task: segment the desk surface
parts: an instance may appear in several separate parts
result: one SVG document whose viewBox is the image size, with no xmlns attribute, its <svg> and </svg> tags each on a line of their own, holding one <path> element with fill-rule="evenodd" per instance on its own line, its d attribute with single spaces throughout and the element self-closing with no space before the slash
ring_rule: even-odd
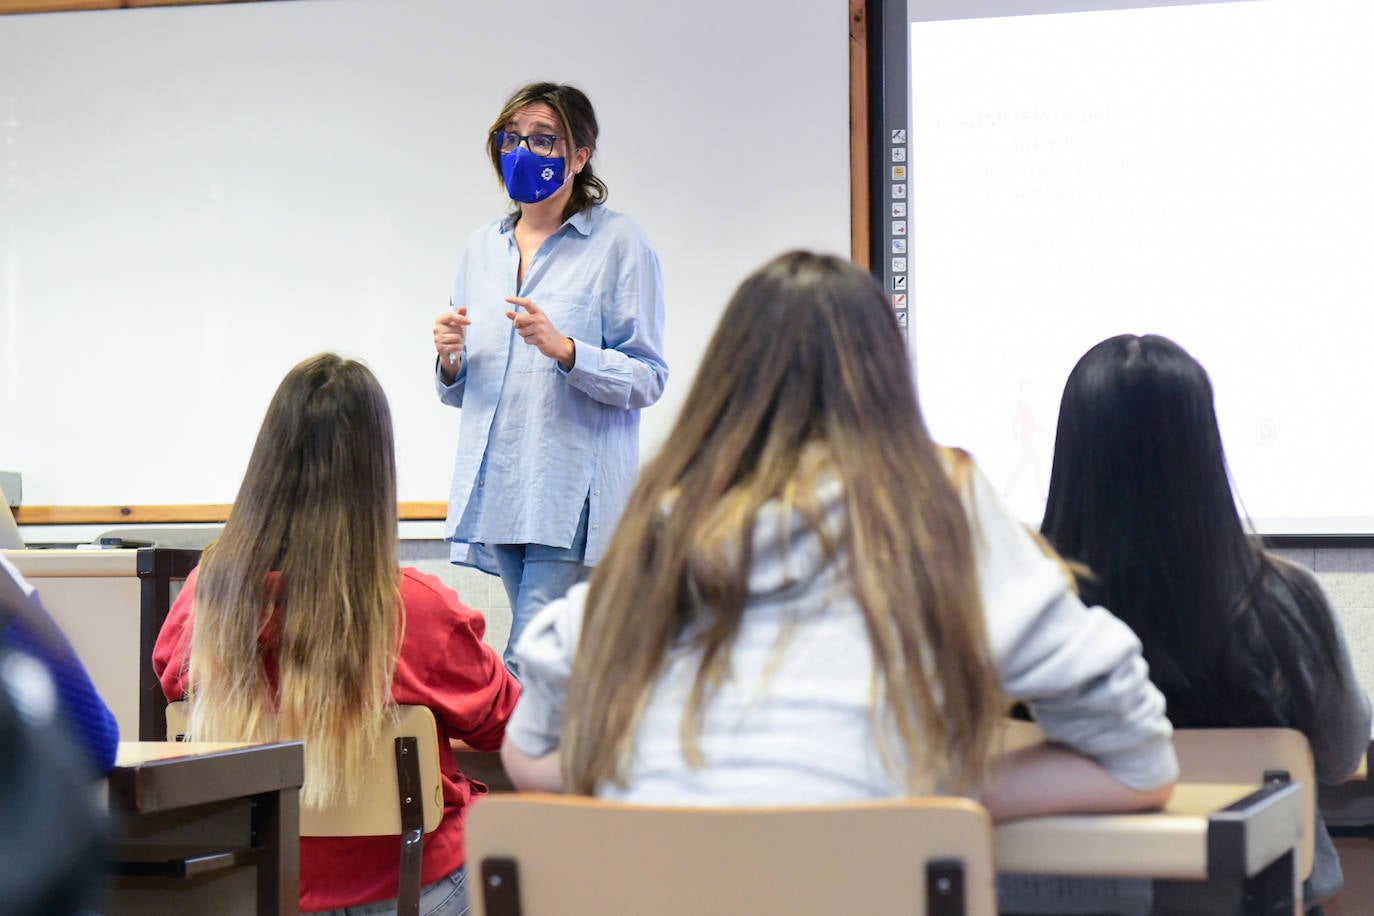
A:
<svg viewBox="0 0 1374 916">
<path fill-rule="evenodd" d="M 116 762 L 116 767 L 135 767 L 149 762 L 167 760 L 191 756 L 201 756 L 219 752 L 239 750 L 243 748 L 264 746 L 243 742 L 175 742 L 171 741 L 151 742 L 124 741 L 119 744 Z"/>
<path fill-rule="evenodd" d="M 264 744 L 238 744 L 171 742 L 120 742 L 115 768 L 108 779 L 110 810 L 115 811 L 149 813 L 300 787 L 303 781 L 303 744 L 299 742 Z"/>
<path fill-rule="evenodd" d="M 277 916 L 299 912 L 299 788 L 303 780 L 303 745 L 299 742 L 263 744 L 222 744 L 159 742 L 121 742 L 115 767 L 106 781 L 109 809 L 122 826 L 110 869 L 122 877 L 114 889 L 119 904 L 111 913 L 177 912 L 256 913 Z M 215 876 L 207 882 L 167 880 Z M 157 879 L 151 887 L 139 884 L 149 877 Z M 251 873 L 239 867 L 253 865 Z"/>
<path fill-rule="evenodd" d="M 1208 841 L 1215 813 L 1256 792 L 1255 784 L 1190 784 L 1179 784 L 1162 813 L 1040 817 L 1004 823 L 995 828 L 995 861 L 999 871 L 1034 874 L 1099 875 L 1205 880 L 1215 865 Z M 1263 850 L 1278 847 L 1293 848 L 1302 834 L 1303 806 L 1301 794 L 1294 791 L 1276 800 L 1271 809 L 1256 819 L 1254 831 L 1247 831 L 1243 856 L 1265 858 Z"/>
<path fill-rule="evenodd" d="M 7 559 L 13 563 L 27 579 L 36 579 L 59 577 L 126 576 L 133 577 L 137 575 L 137 549 L 76 549 L 54 548 L 50 549 L 15 549 L 3 551 Z M 42 593 L 42 582 L 36 584 Z"/>
</svg>

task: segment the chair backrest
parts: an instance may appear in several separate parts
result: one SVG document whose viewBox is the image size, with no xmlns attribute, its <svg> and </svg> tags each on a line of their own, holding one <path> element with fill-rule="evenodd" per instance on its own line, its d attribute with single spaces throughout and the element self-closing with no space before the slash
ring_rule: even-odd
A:
<svg viewBox="0 0 1374 916">
<path fill-rule="evenodd" d="M 476 916 L 587 916 L 614 913 L 653 913 L 657 916 L 684 916 L 698 913 L 805 916 L 849 912 L 869 914 L 994 914 L 995 902 L 991 820 L 980 804 L 949 796 L 799 808 L 701 808 L 636 806 L 577 797 L 531 794 L 488 796 L 471 807 L 466 829 L 470 898 Z"/>
<path fill-rule="evenodd" d="M 398 718 L 383 731 L 376 754 L 355 802 L 322 809 L 301 807 L 301 836 L 352 836 L 397 835 L 403 833 L 398 771 L 394 750 L 395 740 L 400 737 L 415 737 L 419 764 L 420 800 L 424 810 L 424 833 L 429 833 L 438 827 L 443 813 L 442 784 L 439 769 L 436 723 L 433 714 L 426 706 L 398 706 Z M 185 700 L 170 703 L 167 708 L 167 740 L 181 740 L 187 731 L 190 704 Z"/>
<path fill-rule="evenodd" d="M 443 815 L 442 785 L 438 761 L 438 737 L 433 712 L 424 706 L 402 705 L 384 728 L 355 799 L 322 809 L 300 806 L 300 836 L 399 836 L 399 863 L 396 913 L 400 916 L 418 916 L 422 873 L 423 837 L 438 827 Z M 189 702 L 179 701 L 167 705 L 167 740 L 180 740 L 187 732 Z"/>
<path fill-rule="evenodd" d="M 1261 783 L 1272 773 L 1285 772 L 1291 781 L 1302 785 L 1304 812 L 1304 830 L 1297 852 L 1297 868 L 1300 881 L 1310 876 L 1313 863 L 1316 801 L 1315 771 L 1309 744 L 1301 732 L 1285 728 L 1199 728 L 1175 730 L 1173 741 L 1180 767 L 1180 781 L 1188 783 Z M 1011 750 L 1045 740 L 1038 726 L 1027 722 L 1006 720 L 1002 741 L 1003 750 Z"/>
</svg>

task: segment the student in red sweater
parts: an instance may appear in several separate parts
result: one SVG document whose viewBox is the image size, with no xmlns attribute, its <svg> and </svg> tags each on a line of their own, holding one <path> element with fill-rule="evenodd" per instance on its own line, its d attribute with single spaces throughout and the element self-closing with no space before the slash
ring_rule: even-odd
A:
<svg viewBox="0 0 1374 916">
<path fill-rule="evenodd" d="M 186 582 L 154 646 L 153 665 L 169 700 L 191 699 L 189 733 L 194 740 L 229 741 L 304 740 L 305 766 L 302 806 L 322 806 L 351 795 L 383 721 L 396 704 L 426 705 L 437 719 L 445 808 L 442 824 L 424 841 L 422 914 L 466 914 L 463 825 L 467 806 L 483 789 L 458 771 L 449 743 L 455 737 L 483 751 L 498 749 L 520 688 L 483 639 L 485 621 L 436 578 L 397 565 L 398 527 L 392 426 L 386 397 L 373 374 L 358 362 L 323 353 L 298 365 L 286 376 L 272 399 L 224 532 Z M 300 861 L 301 910 L 308 913 L 375 903 L 367 912 L 394 912 L 398 873 L 397 839 L 390 837 L 302 838 Z"/>
</svg>

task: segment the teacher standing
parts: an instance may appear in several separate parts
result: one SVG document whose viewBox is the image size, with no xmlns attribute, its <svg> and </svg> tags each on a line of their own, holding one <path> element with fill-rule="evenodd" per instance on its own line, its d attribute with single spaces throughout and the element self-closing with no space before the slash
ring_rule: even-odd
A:
<svg viewBox="0 0 1374 916">
<path fill-rule="evenodd" d="M 542 82 L 520 88 L 507 100 L 490 131 L 488 154 L 513 204 L 510 214 L 478 230 L 468 242 L 454 285 L 452 309 L 435 320 L 436 384 L 441 402 L 463 409 L 445 532 L 453 563 L 473 566 L 501 577 L 511 603 L 512 623 L 505 658 L 512 671 L 511 652 L 522 630 L 537 611 L 584 578 L 603 553 L 638 471 L 639 410 L 658 401 L 669 373 L 663 351 L 664 306 L 659 261 L 636 222 L 604 206 L 608 188 L 591 167 L 599 130 L 590 99 L 573 86 Z"/>
</svg>

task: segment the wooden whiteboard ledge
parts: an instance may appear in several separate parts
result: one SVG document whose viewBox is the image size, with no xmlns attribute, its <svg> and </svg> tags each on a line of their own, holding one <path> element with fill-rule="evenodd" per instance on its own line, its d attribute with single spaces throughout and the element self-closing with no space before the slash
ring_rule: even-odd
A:
<svg viewBox="0 0 1374 916">
<path fill-rule="evenodd" d="M 21 525 L 217 523 L 226 521 L 230 508 L 229 504 L 203 504 L 197 505 L 95 506 L 22 506 L 15 510 L 16 522 Z M 403 521 L 445 520 L 448 504 L 438 501 L 398 502 L 399 519 Z"/>
</svg>

